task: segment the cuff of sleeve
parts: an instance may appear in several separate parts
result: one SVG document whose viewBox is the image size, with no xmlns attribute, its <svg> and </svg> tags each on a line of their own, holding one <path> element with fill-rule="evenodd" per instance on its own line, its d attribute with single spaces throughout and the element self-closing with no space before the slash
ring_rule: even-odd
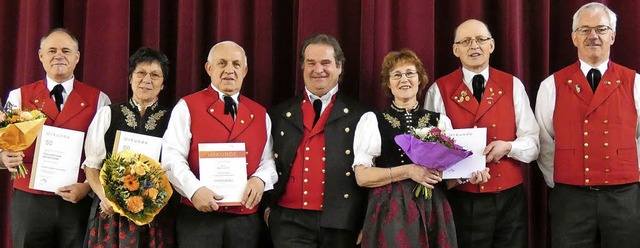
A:
<svg viewBox="0 0 640 248">
<path fill-rule="evenodd" d="M 195 183 L 194 181 L 191 185 L 185 185 L 183 192 L 185 193 L 187 198 L 190 200 L 191 200 L 196 191 L 202 187 L 206 186 L 203 183 L 198 180 L 197 179 Z"/>
<path fill-rule="evenodd" d="M 267 191 L 273 189 L 273 183 L 271 179 L 268 175 L 265 175 L 256 171 L 252 176 L 261 179 L 264 183 L 264 191 Z"/>
<path fill-rule="evenodd" d="M 356 165 L 362 165 L 366 167 L 373 167 L 373 157 L 363 156 L 355 156 L 354 159 L 354 161 L 352 165 L 352 169 L 354 169 Z"/>
<path fill-rule="evenodd" d="M 512 144 L 511 145 L 511 149 L 509 153 L 508 152 L 507 157 L 511 158 L 515 157 L 519 154 L 521 153 L 521 144 L 516 141 L 512 141 L 508 143 Z"/>
<path fill-rule="evenodd" d="M 100 170 L 102 166 L 102 160 L 99 160 L 85 159 L 81 166 L 82 169 L 85 169 L 85 167 L 91 168 L 95 169 Z"/>
</svg>

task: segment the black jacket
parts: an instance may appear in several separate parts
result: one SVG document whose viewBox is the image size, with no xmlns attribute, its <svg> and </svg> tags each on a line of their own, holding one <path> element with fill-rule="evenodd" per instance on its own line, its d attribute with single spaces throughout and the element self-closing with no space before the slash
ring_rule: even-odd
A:
<svg viewBox="0 0 640 248">
<path fill-rule="evenodd" d="M 325 184 L 322 219 L 321 226 L 327 228 L 345 229 L 359 231 L 362 225 L 367 199 L 367 191 L 357 185 L 352 167 L 354 155 L 353 150 L 353 142 L 356 126 L 361 116 L 370 109 L 338 91 L 333 107 L 330 112 L 324 128 L 326 161 Z M 276 206 L 278 198 L 284 194 L 291 170 L 291 166 L 295 158 L 297 149 L 302 139 L 304 131 L 301 104 L 304 96 L 299 96 L 282 103 L 270 109 L 269 114 L 272 121 L 273 151 L 279 179 L 274 186 L 274 190 L 267 194 L 266 199 L 271 207 Z"/>
</svg>

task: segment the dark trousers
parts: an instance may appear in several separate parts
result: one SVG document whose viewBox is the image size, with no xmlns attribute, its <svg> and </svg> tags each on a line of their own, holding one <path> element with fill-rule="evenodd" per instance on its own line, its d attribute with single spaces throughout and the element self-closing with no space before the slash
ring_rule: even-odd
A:
<svg viewBox="0 0 640 248">
<path fill-rule="evenodd" d="M 357 238 L 359 232 L 348 230 L 321 227 L 321 222 L 322 212 L 320 211 L 291 209 L 282 207 L 276 207 L 271 210 L 268 221 L 275 248 L 332 248 L 355 247 Z"/>
<path fill-rule="evenodd" d="M 91 197 L 86 197 L 76 204 L 63 200 L 60 196 L 54 195 L 41 195 L 28 193 L 20 190 L 14 190 L 10 206 L 11 227 L 13 246 L 15 248 L 30 247 L 72 247 L 82 247 L 91 203 Z"/>
<path fill-rule="evenodd" d="M 474 248 L 491 247 L 495 248 L 500 247 L 510 248 L 527 247 L 527 214 L 526 197 L 523 185 L 519 185 L 512 188 L 496 193 L 470 193 L 457 190 L 449 190 L 447 196 L 453 212 L 459 248 L 475 247 Z"/>
<path fill-rule="evenodd" d="M 640 186 L 636 183 L 622 185 L 585 187 L 560 184 L 556 183 L 550 194 L 549 209 L 551 224 L 551 247 L 555 248 L 574 247 L 588 248 L 593 247 L 609 248 L 640 247 Z"/>
<path fill-rule="evenodd" d="M 200 247 L 215 248 L 229 248 L 233 247 L 252 248 L 262 247 L 267 244 L 261 244 L 260 236 L 261 224 L 261 219 L 258 213 L 242 215 L 214 212 L 207 213 L 199 211 L 193 207 L 182 204 L 178 206 L 178 214 L 176 224 L 178 247 L 183 247 L 196 248 Z"/>
</svg>

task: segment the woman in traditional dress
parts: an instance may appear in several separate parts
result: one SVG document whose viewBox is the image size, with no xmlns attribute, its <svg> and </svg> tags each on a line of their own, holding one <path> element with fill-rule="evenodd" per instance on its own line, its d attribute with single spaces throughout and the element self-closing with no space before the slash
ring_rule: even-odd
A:
<svg viewBox="0 0 640 248">
<path fill-rule="evenodd" d="M 113 150 L 115 135 L 117 130 L 125 131 L 158 137 L 162 137 L 166 129 L 170 116 L 170 109 L 158 104 L 158 95 L 164 87 L 164 79 L 168 76 L 169 68 L 169 59 L 160 52 L 150 48 L 142 47 L 129 58 L 129 80 L 133 95 L 127 102 L 103 107 L 99 109 L 88 130 L 85 146 L 86 159 L 82 165 L 87 178 L 95 195 L 87 232 L 85 246 L 92 247 L 171 247 L 175 246 L 175 225 L 171 200 L 161 211 L 150 224 L 139 226 L 128 219 L 114 212 L 107 199 L 104 191 L 99 180 L 100 170 L 104 161 Z"/>
<path fill-rule="evenodd" d="M 364 113 L 356 128 L 354 143 L 354 169 L 357 182 L 361 186 L 370 188 L 367 211 L 363 228 L 362 247 L 457 247 L 454 222 L 451 209 L 442 190 L 444 184 L 437 171 L 414 164 L 394 141 L 394 137 L 399 134 L 406 134 L 412 128 L 435 126 L 443 130 L 452 129 L 450 120 L 445 116 L 421 108 L 417 98 L 425 89 L 428 79 L 422 63 L 414 52 L 406 50 L 391 52 L 384 57 L 381 74 L 382 88 L 393 101 L 389 107 L 381 111 Z M 414 190 L 419 184 L 432 189 L 432 197 L 426 200 L 424 196 L 415 197 Z"/>
</svg>

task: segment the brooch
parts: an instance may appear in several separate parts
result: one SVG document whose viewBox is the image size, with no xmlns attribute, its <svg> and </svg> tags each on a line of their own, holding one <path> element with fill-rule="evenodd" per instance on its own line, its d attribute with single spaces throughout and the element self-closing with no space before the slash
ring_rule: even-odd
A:
<svg viewBox="0 0 640 248">
<path fill-rule="evenodd" d="M 463 90 L 462 92 L 461 90 L 460 97 L 456 96 L 453 98 L 458 100 L 456 101 L 460 103 L 464 101 L 469 101 L 470 99 L 470 97 L 466 91 L 467 90 Z"/>
</svg>

